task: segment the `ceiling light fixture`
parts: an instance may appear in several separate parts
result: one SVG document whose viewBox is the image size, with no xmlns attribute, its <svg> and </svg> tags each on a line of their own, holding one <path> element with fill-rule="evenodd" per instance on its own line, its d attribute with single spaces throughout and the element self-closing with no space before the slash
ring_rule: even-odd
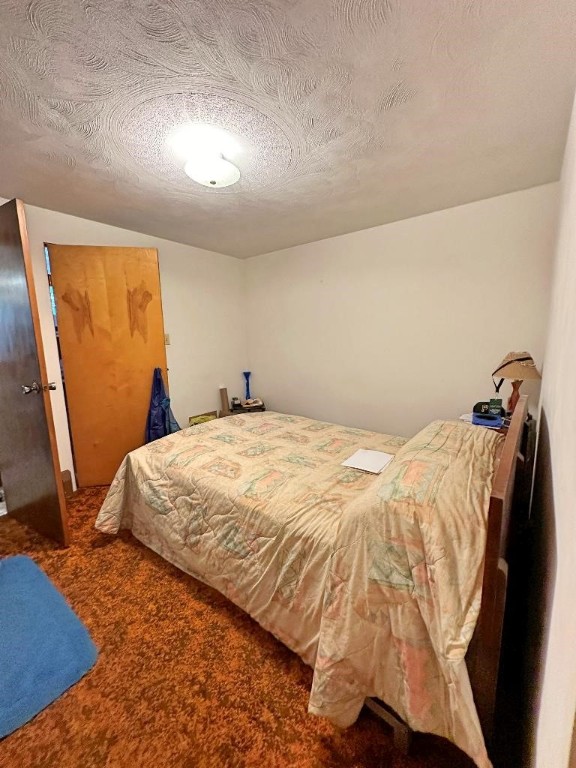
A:
<svg viewBox="0 0 576 768">
<path fill-rule="evenodd" d="M 214 126 L 200 123 L 196 124 L 191 123 L 177 128 L 168 136 L 167 141 L 173 152 L 180 160 L 185 160 L 184 172 L 194 181 L 205 186 L 213 188 L 220 188 L 229 186 L 237 182 L 240 178 L 240 169 L 232 162 L 241 152 L 240 144 L 234 136 L 224 129 Z"/>
<path fill-rule="evenodd" d="M 184 170 L 186 175 L 196 182 L 208 187 L 220 188 L 229 186 L 237 182 L 240 178 L 240 171 L 235 165 L 221 156 L 216 155 L 202 158 L 194 158 L 185 163 Z"/>
</svg>

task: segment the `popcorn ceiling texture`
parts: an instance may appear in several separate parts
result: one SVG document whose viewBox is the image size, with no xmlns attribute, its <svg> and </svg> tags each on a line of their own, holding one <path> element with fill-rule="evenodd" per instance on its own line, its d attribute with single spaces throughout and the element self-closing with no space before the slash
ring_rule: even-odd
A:
<svg viewBox="0 0 576 768">
<path fill-rule="evenodd" d="M 576 74 L 576 4 L 571 0 L 437 0 L 145 0 L 0 0 L 0 196 L 22 198 L 28 203 L 242 257 L 348 232 L 555 180 L 559 173 Z M 206 190 L 190 180 L 164 143 L 172 127 L 187 121 L 210 122 L 237 134 L 243 149 L 237 161 L 243 177 L 234 187 Z"/>
</svg>

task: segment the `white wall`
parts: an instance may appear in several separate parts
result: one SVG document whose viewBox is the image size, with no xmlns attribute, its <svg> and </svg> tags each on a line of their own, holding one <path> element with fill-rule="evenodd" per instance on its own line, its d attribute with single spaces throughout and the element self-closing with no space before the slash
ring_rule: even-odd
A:
<svg viewBox="0 0 576 768">
<path fill-rule="evenodd" d="M 166 331 L 172 342 L 167 349 L 174 414 L 184 423 L 190 414 L 218 407 L 218 386 L 225 383 L 230 395 L 242 393 L 241 371 L 247 366 L 253 370 L 253 393 L 264 396 L 269 407 L 409 436 L 433 418 L 454 418 L 491 392 L 490 372 L 508 350 L 529 349 L 539 366 L 543 355 L 550 274 L 558 201 L 558 184 L 552 184 L 242 261 L 176 243 L 26 205 L 28 226 L 50 380 L 60 377 L 44 267 L 43 243 L 158 247 Z M 62 468 L 71 468 L 71 454 L 61 388 L 52 395 Z M 245 320 L 248 324 L 248 356 L 246 352 Z"/>
<path fill-rule="evenodd" d="M 274 409 L 410 436 L 433 418 L 456 418 L 492 391 L 490 373 L 509 350 L 529 350 L 540 367 L 544 349 L 551 269 L 557 221 L 558 184 L 551 184 L 249 259 L 247 266 L 249 361 L 254 377 L 254 389 Z M 531 391 L 537 404 L 538 387 L 525 382 L 523 391 Z"/>
<path fill-rule="evenodd" d="M 536 767 L 541 768 L 565 768 L 568 764 L 576 701 L 576 403 L 575 393 L 576 369 L 576 107 L 572 119 L 562 177 L 562 197 L 557 254 L 541 401 L 541 438 L 539 442 L 537 476 L 543 487 L 539 488 L 534 513 L 539 516 L 538 527 L 546 536 L 540 546 L 543 555 L 542 574 L 547 584 L 545 604 L 548 609 L 544 619 L 544 658 L 536 741 Z"/>
<path fill-rule="evenodd" d="M 190 415 L 219 408 L 219 385 L 228 385 L 230 395 L 241 392 L 246 356 L 244 325 L 243 264 L 239 260 L 200 249 L 59 213 L 26 205 L 26 215 L 49 379 L 61 383 L 55 333 L 51 314 L 44 256 L 44 243 L 79 245 L 110 245 L 158 248 L 165 331 L 170 335 L 171 344 L 167 347 L 170 393 L 175 416 L 183 427 Z M 72 458 L 62 386 L 52 393 L 52 398 L 61 469 L 72 469 Z"/>
</svg>

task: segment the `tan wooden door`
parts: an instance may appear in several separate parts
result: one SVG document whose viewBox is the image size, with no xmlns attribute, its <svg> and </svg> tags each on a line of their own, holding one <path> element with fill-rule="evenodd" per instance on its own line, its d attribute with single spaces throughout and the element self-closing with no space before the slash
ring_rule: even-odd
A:
<svg viewBox="0 0 576 768">
<path fill-rule="evenodd" d="M 52 414 L 25 220 L 24 207 L 20 201 L 13 200 L 0 207 L 0 475 L 5 495 L 8 513 L 46 536 L 66 545 L 69 539 L 65 503 Z"/>
<path fill-rule="evenodd" d="M 66 396 L 78 486 L 83 487 L 110 483 L 125 454 L 143 444 L 154 367 L 161 367 L 167 387 L 166 355 L 157 252 L 153 249 L 112 247 L 48 245 L 57 312 L 58 328 Z"/>
</svg>

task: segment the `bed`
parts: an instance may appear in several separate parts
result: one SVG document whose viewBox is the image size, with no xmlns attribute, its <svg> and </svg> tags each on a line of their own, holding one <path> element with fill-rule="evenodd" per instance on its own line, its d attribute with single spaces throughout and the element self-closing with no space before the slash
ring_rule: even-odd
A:
<svg viewBox="0 0 576 768">
<path fill-rule="evenodd" d="M 505 552 L 514 476 L 526 406 L 524 397 L 516 408 L 507 436 L 457 421 L 435 421 L 410 440 L 274 412 L 239 414 L 186 429 L 129 453 L 117 473 L 95 524 L 100 531 L 113 534 L 126 527 L 144 544 L 187 573 L 219 590 L 299 655 L 314 671 L 308 711 L 327 717 L 343 728 L 354 723 L 366 699 L 385 703 L 408 728 L 450 738 L 482 768 L 490 766 L 483 735 L 489 736 L 493 715 L 506 584 Z M 359 447 L 394 453 L 394 458 L 379 476 L 340 466 Z"/>
</svg>

